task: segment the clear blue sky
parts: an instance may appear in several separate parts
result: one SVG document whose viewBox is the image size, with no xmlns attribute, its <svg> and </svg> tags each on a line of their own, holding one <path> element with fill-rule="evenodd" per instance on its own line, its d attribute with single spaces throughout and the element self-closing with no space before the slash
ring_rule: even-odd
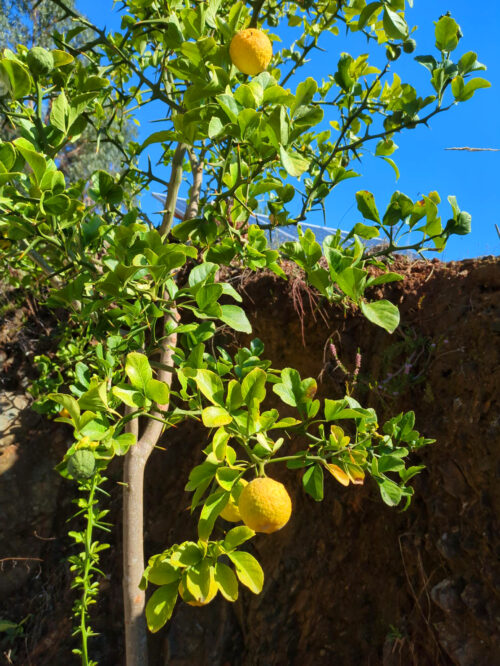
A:
<svg viewBox="0 0 500 666">
<path fill-rule="evenodd" d="M 413 36 L 418 44 L 415 55 L 435 54 L 433 22 L 450 9 L 461 27 L 464 37 L 455 53 L 459 55 L 467 51 L 477 51 L 479 60 L 488 66 L 488 71 L 477 73 L 491 82 L 492 88 L 477 91 L 472 99 L 431 120 L 430 128 L 420 127 L 395 138 L 399 148 L 393 156 L 399 167 L 401 176 L 397 182 L 392 168 L 378 158 L 370 156 L 368 149 L 359 171 L 363 172 L 362 177 L 346 181 L 326 200 L 327 226 L 349 228 L 360 219 L 354 200 L 354 193 L 361 188 L 374 192 L 379 208 L 384 209 L 393 191 L 398 189 L 415 199 L 421 194 L 437 189 L 444 202 L 449 194 L 456 195 L 461 208 L 472 214 L 472 233 L 465 237 L 452 237 L 441 259 L 450 260 L 500 253 L 500 240 L 495 229 L 495 222 L 500 228 L 499 199 L 500 152 L 485 152 L 445 151 L 447 147 L 466 146 L 485 148 L 500 148 L 500 59 L 498 55 L 498 36 L 500 28 L 500 3 L 492 1 L 479 4 L 466 0 L 414 0 L 414 8 L 407 11 L 407 22 L 419 28 Z M 328 34 L 320 38 L 319 45 L 325 52 L 312 52 L 313 61 L 301 70 L 300 79 L 312 74 L 318 81 L 332 72 L 332 63 L 336 63 L 341 52 L 348 51 L 354 56 L 368 52 L 366 41 L 362 36 L 336 37 Z M 77 0 L 77 7 L 98 25 L 117 30 L 120 21 L 111 0 Z M 413 56 L 405 55 L 391 68 L 425 94 L 431 94 L 427 71 L 413 60 Z M 150 122 L 161 115 L 161 109 L 151 108 L 139 115 L 141 139 L 160 127 Z M 147 194 L 142 203 L 150 214 L 162 207 Z M 295 34 L 292 29 L 286 28 L 279 33 L 284 43 L 292 43 Z M 323 224 L 322 214 L 312 214 L 308 221 L 317 224 Z M 445 222 L 449 210 L 445 202 L 442 212 Z M 297 81 L 289 82 L 294 92 Z M 375 47 L 374 54 L 384 51 Z M 153 161 L 159 153 L 151 153 Z"/>
</svg>

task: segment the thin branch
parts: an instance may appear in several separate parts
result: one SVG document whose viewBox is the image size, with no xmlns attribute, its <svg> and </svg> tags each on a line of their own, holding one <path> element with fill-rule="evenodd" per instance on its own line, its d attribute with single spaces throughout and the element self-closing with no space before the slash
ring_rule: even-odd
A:
<svg viewBox="0 0 500 666">
<path fill-rule="evenodd" d="M 283 87 L 287 81 L 291 78 L 298 68 L 302 66 L 308 53 L 316 46 L 321 33 L 318 33 L 308 45 L 304 46 L 302 53 L 298 60 L 280 82 L 280 85 Z M 334 23 L 337 18 L 342 5 L 340 2 L 336 10 L 332 15 L 325 23 L 322 27 L 322 32 L 326 30 Z"/>
<path fill-rule="evenodd" d="M 200 196 L 203 178 L 204 162 L 201 155 L 198 160 L 193 149 L 188 147 L 188 151 L 193 173 L 193 183 L 190 192 L 189 202 L 184 216 L 184 220 L 188 220 L 196 217 L 198 213 Z"/>
<path fill-rule="evenodd" d="M 168 189 L 164 215 L 160 230 L 161 235 L 165 236 L 169 234 L 173 222 L 179 189 L 182 181 L 184 155 L 188 145 L 183 143 L 178 143 L 172 161 L 172 169 Z"/>
<path fill-rule="evenodd" d="M 181 107 L 167 96 L 162 94 L 159 85 L 151 81 L 144 75 L 143 71 L 132 62 L 131 58 L 128 58 L 121 48 L 109 40 L 104 30 L 99 28 L 82 15 L 68 6 L 61 0 L 50 0 L 56 5 L 65 11 L 67 16 L 79 21 L 83 25 L 95 32 L 99 37 L 102 43 L 122 58 L 123 62 L 127 63 L 138 78 L 142 84 L 146 84 L 152 91 L 155 98 L 160 99 L 173 109 L 180 111 Z"/>
</svg>

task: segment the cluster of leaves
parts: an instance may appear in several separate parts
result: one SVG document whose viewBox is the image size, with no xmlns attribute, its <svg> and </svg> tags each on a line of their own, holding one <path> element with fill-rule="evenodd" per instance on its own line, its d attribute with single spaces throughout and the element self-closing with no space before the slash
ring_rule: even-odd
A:
<svg viewBox="0 0 500 666">
<path fill-rule="evenodd" d="M 154 378 L 151 366 L 146 356 L 137 352 L 128 353 L 121 377 L 115 374 L 112 387 L 106 380 L 92 379 L 89 384 L 81 363 L 77 372 L 88 389 L 77 398 L 63 393 L 49 396 L 67 411 L 58 419 L 73 426 L 75 439 L 60 466 L 61 473 L 68 477 L 68 463 L 78 450 L 92 450 L 98 471 L 104 469 L 111 456 L 126 454 L 135 443 L 135 435 L 122 431 L 128 421 L 140 414 L 149 414 L 153 403 L 169 406 L 160 414 L 167 427 L 188 416 L 199 419 L 213 434 L 204 450 L 205 460 L 191 470 L 186 489 L 193 493 L 191 511 L 199 510 L 198 543 L 187 542 L 170 548 L 150 561 L 143 580 L 161 586 L 148 603 L 147 615 L 150 628 L 155 632 L 167 621 L 174 607 L 180 585 L 199 603 L 203 602 L 213 584 L 231 602 L 237 598 L 238 580 L 256 593 L 262 588 L 263 574 L 256 560 L 248 553 L 236 549 L 255 534 L 245 526 L 233 529 L 221 540 L 211 540 L 217 519 L 229 501 L 239 481 L 249 473 L 262 473 L 267 464 L 285 462 L 290 469 L 301 469 L 304 490 L 317 501 L 323 500 L 325 470 L 343 485 L 364 483 L 366 473 L 376 480 L 384 503 L 396 507 L 403 499 L 407 507 L 414 491 L 406 484 L 423 466 L 406 467 L 405 460 L 409 453 L 433 441 L 422 437 L 414 429 L 414 413 L 401 414 L 387 422 L 379 432 L 375 410 L 363 408 L 352 396 L 337 400 L 315 398 L 317 384 L 313 378 L 302 379 L 296 369 L 286 368 L 281 371 L 271 369 L 270 362 L 261 358 L 263 346 L 260 340 L 254 340 L 249 348 L 241 348 L 233 359 L 220 347 L 217 356 L 208 353 L 202 341 L 187 351 L 179 346 L 175 356 L 179 386 L 170 391 L 167 384 Z M 277 408 L 263 409 L 268 384 L 283 403 L 296 411 L 296 416 L 281 417 Z M 290 442 L 296 440 L 307 442 L 307 448 L 293 452 Z M 227 555 L 236 568 L 234 573 L 219 558 Z M 132 408 L 125 416 L 119 412 L 120 403 Z M 338 422 L 347 423 L 348 435 Z M 81 499 L 82 510 L 89 504 Z"/>
<path fill-rule="evenodd" d="M 379 428 L 375 412 L 349 397 L 319 401 L 314 378 L 302 379 L 296 369 L 273 370 L 258 340 L 231 356 L 213 340 L 222 325 L 247 334 L 252 329 L 233 286 L 220 278 L 224 266 L 272 271 L 286 279 L 280 260 L 285 256 L 301 268 L 310 284 L 330 301 L 356 305 L 369 320 L 392 333 L 400 321 L 397 308 L 387 300 L 371 301 L 364 294 L 368 287 L 400 279 L 379 260 L 403 248 L 442 251 L 450 234 L 468 234 L 471 219 L 450 196 L 453 216 L 442 225 L 436 192 L 416 202 L 401 192 L 395 192 L 382 216 L 371 193 L 362 190 L 355 196 L 363 222 L 355 222 L 346 238 L 339 232 L 319 245 L 310 230 L 276 251 L 267 247 L 266 229 L 301 223 L 342 182 L 357 175 L 349 163 L 362 158 L 365 147 L 376 141 L 375 154 L 396 169 L 394 134 L 417 126 L 469 98 L 488 83 L 473 74 L 483 68 L 472 51 L 451 62 L 462 33 L 451 15 L 439 18 L 434 28 L 439 57 L 418 55 L 416 59 L 429 70 L 431 91 L 426 95 L 391 71 L 391 62 L 414 48 L 403 0 L 294 2 L 272 0 L 249 3 L 212 0 L 204 2 L 129 0 L 123 3 L 121 31 L 108 33 L 78 14 L 66 0 L 49 0 L 72 25 L 57 35 L 57 48 L 44 53 L 42 67 L 32 65 L 35 55 L 26 45 L 4 50 L 0 59 L 0 110 L 12 133 L 0 145 L 0 263 L 13 278 L 30 287 L 53 309 L 65 308 L 58 353 L 41 359 L 43 374 L 34 390 L 42 409 L 58 412 L 60 420 L 73 426 L 74 440 L 58 470 L 65 476 L 77 477 L 87 498 L 78 500 L 88 526 L 74 537 L 85 549 L 71 561 L 83 596 L 76 608 L 82 640 L 82 660 L 87 664 L 88 608 L 95 599 L 99 544 L 92 538 L 93 527 L 106 527 L 93 498 L 111 458 L 128 454 L 137 441 L 131 425 L 159 420 L 166 429 L 189 417 L 211 431 L 203 462 L 192 470 L 186 488 L 193 493 L 191 509 L 199 511 L 198 541 L 175 545 L 151 560 L 143 580 L 160 586 L 148 603 L 147 618 L 154 631 L 169 618 L 179 593 L 187 600 L 202 604 L 215 590 L 231 601 L 238 595 L 238 581 L 257 593 L 262 587 L 262 571 L 253 556 L 238 548 L 254 534 L 241 526 L 212 541 L 218 518 L 244 476 L 263 473 L 266 465 L 281 462 L 301 471 L 304 490 L 316 500 L 323 498 L 324 470 L 344 485 L 362 483 L 367 474 L 373 477 L 386 504 L 407 506 L 413 490 L 406 484 L 422 467 L 406 467 L 408 453 L 430 442 L 415 431 L 413 413 L 401 414 Z M 370 64 L 368 55 L 341 54 L 335 72 L 320 84 L 310 77 L 296 85 L 294 93 L 286 86 L 317 45 L 319 36 L 335 35 L 344 24 L 349 32 L 361 32 L 387 50 L 387 64 L 381 68 Z M 249 79 L 237 71 L 229 59 L 229 44 L 236 31 L 249 26 L 278 26 L 283 19 L 302 33 L 294 44 L 276 53 L 270 70 Z M 98 145 L 106 141 L 120 150 L 121 168 L 94 168 L 90 177 L 68 177 L 66 156 L 90 127 Z M 149 105 L 160 108 L 160 128 L 140 143 L 123 138 L 123 119 Z M 137 201 L 143 190 L 160 185 L 168 190 L 161 226 L 154 225 Z M 184 174 L 192 181 L 185 220 L 172 228 L 176 199 Z M 267 405 L 268 386 L 295 416 L 283 416 Z M 387 246 L 370 257 L 365 239 L 387 237 Z M 157 165 L 140 166 L 152 146 L 160 147 L 162 157 Z M 269 224 L 252 223 L 263 198 L 269 211 Z M 162 365 L 157 356 L 173 338 L 172 365 Z M 301 451 L 285 450 L 291 439 L 301 442 Z M 324 114 L 336 114 L 324 129 Z M 172 166 L 168 182 L 161 168 Z"/>
</svg>

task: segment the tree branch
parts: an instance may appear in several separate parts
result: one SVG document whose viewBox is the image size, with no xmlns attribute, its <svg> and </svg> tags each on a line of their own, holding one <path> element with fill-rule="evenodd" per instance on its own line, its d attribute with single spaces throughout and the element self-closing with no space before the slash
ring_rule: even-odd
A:
<svg viewBox="0 0 500 666">
<path fill-rule="evenodd" d="M 167 196 L 162 224 L 161 223 L 160 232 L 163 237 L 169 234 L 173 222 L 179 189 L 182 181 L 184 155 L 188 145 L 183 143 L 178 143 L 173 158 L 171 175 L 168 187 Z"/>
<path fill-rule="evenodd" d="M 193 173 L 193 183 L 190 192 L 189 202 L 184 216 L 184 220 L 188 220 L 196 217 L 198 213 L 200 196 L 203 178 L 204 162 L 201 155 L 197 160 L 193 148 L 188 148 L 188 151 Z"/>
</svg>

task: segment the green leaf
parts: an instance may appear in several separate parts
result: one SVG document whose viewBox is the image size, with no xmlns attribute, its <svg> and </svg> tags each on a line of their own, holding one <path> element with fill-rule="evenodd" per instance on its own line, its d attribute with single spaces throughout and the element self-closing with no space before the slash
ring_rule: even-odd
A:
<svg viewBox="0 0 500 666">
<path fill-rule="evenodd" d="M 229 491 L 232 489 L 235 481 L 241 474 L 241 470 L 223 466 L 219 467 L 216 473 L 216 479 L 219 484 L 224 490 Z M 226 443 L 229 436 L 226 432 L 226 436 L 224 438 Z"/>
<path fill-rule="evenodd" d="M 203 602 L 208 597 L 214 573 L 214 571 L 207 560 L 203 560 L 197 565 L 188 569 L 183 576 L 183 580 L 187 592 L 197 600 Z"/>
<path fill-rule="evenodd" d="M 383 19 L 383 24 L 384 30 L 388 38 L 398 40 L 407 38 L 409 34 L 408 26 L 403 16 L 390 9 L 386 6 L 384 10 Z"/>
<path fill-rule="evenodd" d="M 354 60 L 350 54 L 343 53 L 338 62 L 338 67 L 337 71 L 334 75 L 334 80 L 344 91 L 349 92 L 355 82 L 350 73 L 350 69 L 354 62 Z"/>
<path fill-rule="evenodd" d="M 226 94 L 223 94 L 216 96 L 216 100 L 220 106 L 226 114 L 231 122 L 237 123 L 238 115 L 241 110 L 241 108 L 232 95 Z"/>
<path fill-rule="evenodd" d="M 249 407 L 260 404 L 264 399 L 266 395 L 265 385 L 267 377 L 267 373 L 260 368 L 255 368 L 251 372 L 246 375 L 241 384 L 241 392 L 244 403 Z"/>
<path fill-rule="evenodd" d="M 426 467 L 423 465 L 419 465 L 417 466 L 412 466 L 406 469 L 400 470 L 399 475 L 404 484 L 405 483 L 418 474 Z"/>
<path fill-rule="evenodd" d="M 318 87 L 316 80 L 309 76 L 305 81 L 300 82 L 297 88 L 294 101 L 290 108 L 290 113 L 293 117 L 296 111 L 300 106 L 307 105 L 313 100 L 313 98 L 317 91 Z"/>
<path fill-rule="evenodd" d="M 200 540 L 204 541 L 208 540 L 213 529 L 214 524 L 217 517 L 228 503 L 229 499 L 229 493 L 227 492 L 215 491 L 217 492 L 213 493 L 206 499 L 202 508 L 198 525 L 198 535 Z"/>
<path fill-rule="evenodd" d="M 0 97 L 4 94 L 4 90 L 10 93 L 14 99 L 19 99 L 29 94 L 32 83 L 30 75 L 27 69 L 22 65 L 16 61 L 5 58 L 0 61 Z"/>
<path fill-rule="evenodd" d="M 203 424 L 208 428 L 218 427 L 226 425 L 232 422 L 233 418 L 223 407 L 217 406 L 211 406 L 204 409 L 201 415 Z"/>
<path fill-rule="evenodd" d="M 341 400 L 337 400 L 325 399 L 324 406 L 325 421 L 332 421 L 338 418 L 338 414 L 339 414 L 343 411 L 347 404 L 347 401 L 343 399 Z"/>
<path fill-rule="evenodd" d="M 138 150 L 138 153 L 142 152 L 145 148 L 152 144 L 166 142 L 175 138 L 175 133 L 170 130 L 163 130 L 156 132 L 152 133 L 142 144 Z"/>
<path fill-rule="evenodd" d="M 178 594 L 178 585 L 176 582 L 161 587 L 155 591 L 149 600 L 146 606 L 146 617 L 149 630 L 154 633 L 164 626 L 166 622 L 170 619 L 174 609 Z"/>
<path fill-rule="evenodd" d="M 486 66 L 477 61 L 477 54 L 474 52 L 466 52 L 460 59 L 458 63 L 458 69 L 462 74 L 466 74 L 472 71 L 487 70 Z"/>
<path fill-rule="evenodd" d="M 432 73 L 437 69 L 438 65 L 437 61 L 434 57 L 429 55 L 430 56 L 417 56 L 413 59 L 417 62 L 423 66 Z"/>
<path fill-rule="evenodd" d="M 169 387 L 165 382 L 154 379 L 151 379 L 147 381 L 145 389 L 146 396 L 151 400 L 155 402 L 160 405 L 166 405 L 169 401 L 169 396 L 170 392 Z"/>
<path fill-rule="evenodd" d="M 243 398 L 241 392 L 241 385 L 235 380 L 231 380 L 228 385 L 227 390 L 227 395 L 226 404 L 230 411 L 233 411 L 239 408 L 243 402 Z"/>
<path fill-rule="evenodd" d="M 50 121 L 53 126 L 59 129 L 66 134 L 68 127 L 68 123 L 70 108 L 64 91 L 62 91 L 52 104 L 50 115 Z"/>
<path fill-rule="evenodd" d="M 309 495 L 316 501 L 321 501 L 324 495 L 323 488 L 323 478 L 324 480 L 322 465 L 316 464 L 307 469 L 304 473 L 302 480 L 304 488 Z"/>
<path fill-rule="evenodd" d="M 392 139 L 384 138 L 386 139 L 381 139 L 377 145 L 375 153 L 376 156 L 389 156 L 396 151 L 398 147 Z"/>
<path fill-rule="evenodd" d="M 367 219 L 380 223 L 380 219 L 373 194 L 367 191 L 358 191 L 355 196 L 356 196 L 357 205 L 358 209 L 366 220 Z"/>
<path fill-rule="evenodd" d="M 203 311 L 210 315 L 212 314 L 210 309 L 217 301 L 224 291 L 221 284 L 215 283 L 217 284 L 205 284 L 196 292 L 196 301 L 199 308 Z"/>
<path fill-rule="evenodd" d="M 253 530 L 246 526 L 242 525 L 243 526 L 238 526 L 230 530 L 229 531 L 224 539 L 223 546 L 226 551 L 229 551 L 233 550 L 243 543 L 252 538 L 256 534 Z"/>
<path fill-rule="evenodd" d="M 358 22 L 358 30 L 363 30 L 377 10 L 382 7 L 382 2 L 372 2 L 365 6 L 359 17 Z"/>
<path fill-rule="evenodd" d="M 36 179 L 37 183 L 41 182 L 43 176 L 47 169 L 47 164 L 45 158 L 40 154 L 36 152 L 34 146 L 24 138 L 21 137 L 14 140 L 13 143 L 32 169 Z"/>
<path fill-rule="evenodd" d="M 120 185 L 117 184 L 112 176 L 103 170 L 98 170 L 91 176 L 91 186 L 89 189 L 89 193 L 95 202 L 102 202 L 103 201 L 109 204 L 116 205 L 122 201 L 123 197 L 123 190 Z"/>
<path fill-rule="evenodd" d="M 218 466 L 215 463 L 205 462 L 194 467 L 189 474 L 189 480 L 185 487 L 185 491 L 192 491 L 202 484 L 206 481 L 210 481 L 215 475 Z"/>
<path fill-rule="evenodd" d="M 382 300 L 371 303 L 365 302 L 361 302 L 361 310 L 365 317 L 372 322 L 388 331 L 389 333 L 393 333 L 399 324 L 400 317 L 398 308 L 390 302 L 386 300 Z"/>
<path fill-rule="evenodd" d="M 305 403 L 310 402 L 315 394 L 317 389 L 317 382 L 312 378 L 307 378 L 302 381 L 297 370 L 292 368 L 284 368 L 281 373 L 281 383 L 277 383 L 273 385 L 273 392 L 277 394 L 281 399 L 285 403 L 292 406 L 301 406 Z"/>
<path fill-rule="evenodd" d="M 74 61 L 74 57 L 70 54 L 62 50 L 56 49 L 51 51 L 54 61 L 54 67 L 61 67 L 66 65 Z"/>
<path fill-rule="evenodd" d="M 252 333 L 252 328 L 244 311 L 241 307 L 234 305 L 221 305 L 222 314 L 220 317 L 221 320 L 235 330 L 246 333 Z"/>
<path fill-rule="evenodd" d="M 389 272 L 381 275 L 375 278 L 369 280 L 368 286 L 374 286 L 387 283 L 404 280 L 404 276 L 393 272 Z"/>
<path fill-rule="evenodd" d="M 2 164 L 5 170 L 5 171 L 9 172 L 14 165 L 16 160 L 16 152 L 14 148 L 11 143 L 6 143 L 0 142 L 0 164 Z"/>
<path fill-rule="evenodd" d="M 90 388 L 84 393 L 80 397 L 78 401 L 81 409 L 86 410 L 84 409 L 95 411 L 107 410 L 108 406 L 107 387 L 107 382 L 93 379 L 90 384 Z"/>
<path fill-rule="evenodd" d="M 203 552 L 199 545 L 194 542 L 186 541 L 176 547 L 171 557 L 171 562 L 183 567 L 190 567 L 199 563 L 203 556 Z"/>
<path fill-rule="evenodd" d="M 238 597 L 238 583 L 235 575 L 231 568 L 221 562 L 217 562 L 215 566 L 215 581 L 217 584 L 218 588 L 225 599 L 232 602 L 236 601 Z"/>
<path fill-rule="evenodd" d="M 481 78 L 475 78 L 470 80 L 463 87 L 458 86 L 459 90 L 458 90 L 456 84 L 454 87 L 454 83 L 456 79 L 460 79 L 462 77 L 455 77 L 452 83 L 452 91 L 457 101 L 466 101 L 471 98 L 476 90 L 483 88 L 487 88 L 491 87 L 491 83 L 485 79 Z"/>
<path fill-rule="evenodd" d="M 261 566 L 255 558 L 249 553 L 238 551 L 228 552 L 228 556 L 235 566 L 237 575 L 241 583 L 250 589 L 253 593 L 258 594 L 262 591 L 264 576 Z"/>
<path fill-rule="evenodd" d="M 247 138 L 254 134 L 255 130 L 259 127 L 261 115 L 251 108 L 247 108 L 240 112 L 238 116 L 238 123 L 241 133 L 242 138 Z"/>
<path fill-rule="evenodd" d="M 154 561 L 153 564 L 148 567 L 147 577 L 148 581 L 158 586 L 167 585 L 179 580 L 181 575 L 179 569 L 175 567 L 166 559 L 161 556 L 157 556 Z"/>
<path fill-rule="evenodd" d="M 258 104 L 253 91 L 253 88 L 246 84 L 241 84 L 234 93 L 234 97 L 236 101 L 244 107 L 244 109 L 257 109 Z"/>
<path fill-rule="evenodd" d="M 379 483 L 379 487 L 382 498 L 385 503 L 390 506 L 397 506 L 401 500 L 402 496 L 402 490 L 397 484 L 392 481 L 388 480 L 384 480 L 383 482 Z"/>
<path fill-rule="evenodd" d="M 399 180 L 400 174 L 399 169 L 395 161 L 388 157 L 382 157 L 382 159 L 392 167 L 394 171 L 396 176 L 396 180 Z"/>
<path fill-rule="evenodd" d="M 379 473 L 383 473 L 395 471 L 399 471 L 405 468 L 405 464 L 400 457 L 393 455 L 382 455 L 378 460 L 378 469 Z"/>
<path fill-rule="evenodd" d="M 370 239 L 378 237 L 380 234 L 378 227 L 364 225 L 363 223 L 356 223 L 351 232 L 351 233 L 359 236 L 365 239 Z"/>
<path fill-rule="evenodd" d="M 222 380 L 217 374 L 211 371 L 203 369 L 198 369 L 195 377 L 194 378 L 198 388 L 203 395 L 214 405 L 219 405 L 223 404 L 224 392 Z"/>
<path fill-rule="evenodd" d="M 452 17 L 448 16 L 442 16 L 435 25 L 435 30 L 436 48 L 441 51 L 449 52 L 454 50 L 458 45 L 460 37 L 460 27 Z"/>
<path fill-rule="evenodd" d="M 80 407 L 76 399 L 70 395 L 57 393 L 51 393 L 47 396 L 49 398 L 58 404 L 62 405 L 69 413 L 74 423 L 77 427 L 80 419 Z"/>
<path fill-rule="evenodd" d="M 225 130 L 225 126 L 222 122 L 217 116 L 213 116 L 209 122 L 208 133 L 208 138 L 213 139 L 221 134 Z"/>
<path fill-rule="evenodd" d="M 456 219 L 450 219 L 447 223 L 445 228 L 446 232 L 458 235 L 466 235 L 470 233 L 471 229 L 471 215 L 465 211 L 455 211 Z"/>
<path fill-rule="evenodd" d="M 335 281 L 341 290 L 355 302 L 357 303 L 363 293 L 367 274 L 365 270 L 354 267 L 348 267 L 335 275 Z"/>
<path fill-rule="evenodd" d="M 114 453 L 119 456 L 126 455 L 131 446 L 135 445 L 137 440 L 136 436 L 132 433 L 123 433 L 115 438 L 111 440 L 113 448 Z"/>
<path fill-rule="evenodd" d="M 116 385 L 118 386 L 113 386 L 112 391 L 113 395 L 114 395 L 125 404 L 131 407 L 142 407 L 144 404 L 144 398 L 142 394 L 137 391 L 127 387 L 127 385 Z"/>
<path fill-rule="evenodd" d="M 145 392 L 149 381 L 152 379 L 152 369 L 146 356 L 138 352 L 130 352 L 127 356 L 126 360 L 125 371 L 133 387 Z"/>
<path fill-rule="evenodd" d="M 285 148 L 280 144 L 280 154 L 281 162 L 287 173 L 293 177 L 298 178 L 309 168 L 310 161 L 296 153 L 287 152 Z"/>
</svg>

